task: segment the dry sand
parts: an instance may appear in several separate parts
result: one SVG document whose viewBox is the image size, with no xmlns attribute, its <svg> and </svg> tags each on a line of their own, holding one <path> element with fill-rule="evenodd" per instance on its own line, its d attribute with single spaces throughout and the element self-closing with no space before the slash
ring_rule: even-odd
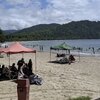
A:
<svg viewBox="0 0 100 100">
<path fill-rule="evenodd" d="M 100 97 L 100 57 L 81 57 L 79 62 L 79 60 L 77 56 L 76 58 L 76 62 L 71 64 L 72 65 L 66 64 L 63 65 L 59 64 L 48 63 L 49 60 L 50 62 L 50 54 L 46 52 L 37 52 L 37 66 L 36 73 L 35 70 L 35 54 L 24 54 L 25 61 L 28 62 L 28 61 L 31 57 L 33 61 L 33 71 L 40 76 L 43 78 L 43 83 L 41 86 L 33 85 L 30 86 L 30 100 L 68 100 L 69 97 L 85 96 L 89 96 L 93 98 L 92 99 Z M 16 87 L 18 85 L 10 81 L 0 81 L 0 100 L 17 100 L 17 94 Z M 17 54 L 15 55 L 11 55 L 11 62 L 13 62 L 17 63 L 18 59 L 19 59 L 23 56 L 21 54 Z M 5 56 L 4 58 L 0 58 L 0 63 L 3 64 L 8 65 L 9 63 L 9 62 L 8 58 L 4 55 Z M 56 59 L 54 54 L 53 53 L 51 59 L 54 60 Z"/>
</svg>

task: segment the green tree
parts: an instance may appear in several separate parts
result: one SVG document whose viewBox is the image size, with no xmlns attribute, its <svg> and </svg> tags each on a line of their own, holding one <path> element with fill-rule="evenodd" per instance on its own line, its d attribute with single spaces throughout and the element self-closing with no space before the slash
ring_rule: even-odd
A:
<svg viewBox="0 0 100 100">
<path fill-rule="evenodd" d="M 0 28 L 0 42 L 4 42 L 5 41 L 5 37 L 2 30 Z"/>
</svg>

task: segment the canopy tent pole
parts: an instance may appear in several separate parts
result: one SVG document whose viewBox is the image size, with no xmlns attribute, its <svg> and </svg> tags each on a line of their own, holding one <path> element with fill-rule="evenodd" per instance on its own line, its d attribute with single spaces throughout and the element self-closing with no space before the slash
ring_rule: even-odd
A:
<svg viewBox="0 0 100 100">
<path fill-rule="evenodd" d="M 10 53 L 8 54 L 9 58 L 9 67 L 10 65 Z"/>
<path fill-rule="evenodd" d="M 70 56 L 70 50 L 68 48 L 68 52 Z"/>
<path fill-rule="evenodd" d="M 80 61 L 80 50 L 79 52 L 79 63 Z"/>
<path fill-rule="evenodd" d="M 24 58 L 24 53 L 22 53 L 22 58 Z"/>
<path fill-rule="evenodd" d="M 35 54 L 35 74 L 37 71 L 37 65 L 36 56 L 36 52 Z"/>
<path fill-rule="evenodd" d="M 67 49 L 66 51 L 66 56 L 67 54 Z"/>
<path fill-rule="evenodd" d="M 51 48 L 50 50 L 50 62 L 51 60 Z"/>
<path fill-rule="evenodd" d="M 80 61 L 80 51 L 78 51 L 79 57 L 79 63 Z"/>
</svg>

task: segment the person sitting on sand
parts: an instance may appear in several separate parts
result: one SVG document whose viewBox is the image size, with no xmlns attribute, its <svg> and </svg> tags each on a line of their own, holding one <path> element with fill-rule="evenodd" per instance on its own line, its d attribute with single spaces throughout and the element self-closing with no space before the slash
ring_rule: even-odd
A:
<svg viewBox="0 0 100 100">
<path fill-rule="evenodd" d="M 8 67 L 4 67 L 6 66 L 4 64 L 2 67 L 2 73 L 1 77 L 4 79 L 10 79 L 10 71 Z"/>
<path fill-rule="evenodd" d="M 70 55 L 69 58 L 69 60 L 71 63 L 75 61 L 75 59 L 73 55 Z"/>
<path fill-rule="evenodd" d="M 11 76 L 9 77 L 13 78 L 17 78 L 18 72 L 17 68 L 16 67 L 14 62 L 11 67 L 10 65 L 9 68 Z"/>
<path fill-rule="evenodd" d="M 18 71 L 15 65 L 15 63 L 13 63 L 11 67 L 10 65 L 10 71 L 17 72 Z"/>
<path fill-rule="evenodd" d="M 65 57 L 65 54 L 58 54 L 57 52 L 57 57 Z"/>
</svg>

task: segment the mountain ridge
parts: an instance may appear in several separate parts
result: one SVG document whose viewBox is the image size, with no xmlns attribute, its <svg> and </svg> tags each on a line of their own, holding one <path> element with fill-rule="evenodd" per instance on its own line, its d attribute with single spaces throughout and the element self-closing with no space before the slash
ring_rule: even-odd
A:
<svg viewBox="0 0 100 100">
<path fill-rule="evenodd" d="M 41 24 L 26 28 L 23 29 L 15 32 L 14 33 L 9 35 L 9 34 L 5 36 L 8 37 L 10 38 L 8 39 L 7 37 L 8 41 L 9 39 L 14 40 L 27 40 L 25 41 L 30 40 L 50 40 L 54 39 L 52 40 L 57 39 L 100 39 L 100 21 L 94 21 L 85 20 L 81 21 L 73 21 L 69 23 L 61 24 L 54 23 L 48 24 Z"/>
</svg>

